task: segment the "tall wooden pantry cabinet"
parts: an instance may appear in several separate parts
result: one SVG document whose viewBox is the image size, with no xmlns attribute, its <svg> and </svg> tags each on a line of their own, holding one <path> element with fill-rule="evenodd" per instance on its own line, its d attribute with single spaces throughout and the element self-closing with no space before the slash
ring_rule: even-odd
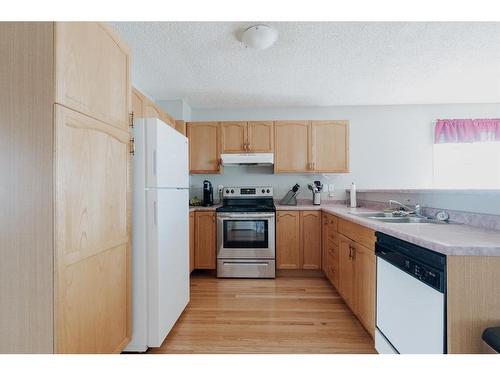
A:
<svg viewBox="0 0 500 375">
<path fill-rule="evenodd" d="M 0 353 L 107 353 L 120 352 L 130 340 L 130 197 L 131 189 L 129 113 L 130 107 L 129 50 L 106 25 L 92 22 L 76 23 L 0 23 L 0 154 L 1 178 L 0 241 Z"/>
</svg>

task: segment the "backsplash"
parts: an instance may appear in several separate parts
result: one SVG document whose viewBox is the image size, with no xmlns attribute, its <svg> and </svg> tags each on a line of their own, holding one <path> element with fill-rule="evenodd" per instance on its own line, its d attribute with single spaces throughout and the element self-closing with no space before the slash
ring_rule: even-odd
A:
<svg viewBox="0 0 500 375">
<path fill-rule="evenodd" d="M 300 174 L 274 174 L 271 166 L 232 166 L 224 168 L 223 174 L 195 175 L 190 175 L 190 197 L 202 198 L 202 186 L 204 180 L 210 180 L 214 189 L 214 200 L 217 202 L 219 198 L 216 192 L 218 185 L 227 186 L 272 186 L 274 190 L 274 196 L 276 200 L 280 200 L 297 182 L 300 186 L 298 199 L 307 199 L 312 201 L 312 193 L 306 186 L 316 180 L 320 180 L 324 185 L 324 189 L 326 190 L 328 184 L 335 184 L 334 196 L 329 198 L 328 191 L 323 191 L 321 197 L 323 201 L 330 200 L 344 200 L 346 196 L 345 188 L 351 183 L 346 181 L 345 175 Z"/>
<path fill-rule="evenodd" d="M 451 222 L 463 224 L 481 228 L 500 231 L 500 215 L 496 215 L 453 210 L 440 208 L 436 208 L 423 206 L 423 215 L 429 217 L 435 217 L 437 212 L 443 210 L 449 214 L 449 219 Z M 375 210 L 384 210 L 388 205 L 386 202 L 374 201 L 359 199 L 358 203 L 360 207 L 364 207 Z M 401 203 L 406 203 L 402 201 Z"/>
<path fill-rule="evenodd" d="M 362 191 L 359 186 L 357 196 L 358 200 L 386 203 L 390 199 L 399 201 L 404 204 L 412 205 L 419 204 L 423 207 L 430 207 L 448 211 L 465 212 L 492 215 L 496 216 L 500 214 L 500 190 L 484 190 L 480 191 L 468 190 L 452 190 L 430 189 L 375 189 Z M 347 192 L 347 201 L 349 198 L 349 192 Z"/>
</svg>

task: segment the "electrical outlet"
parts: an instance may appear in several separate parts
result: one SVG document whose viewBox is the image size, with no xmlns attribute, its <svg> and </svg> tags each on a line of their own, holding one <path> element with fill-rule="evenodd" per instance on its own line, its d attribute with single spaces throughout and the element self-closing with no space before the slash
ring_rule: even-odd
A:
<svg viewBox="0 0 500 375">
<path fill-rule="evenodd" d="M 220 194 L 223 190 L 223 185 L 218 185 L 218 191 Z"/>
<path fill-rule="evenodd" d="M 334 186 L 335 188 L 334 184 L 329 184 L 328 186 L 328 190 L 329 194 L 328 194 L 330 198 L 333 198 L 334 194 Z"/>
</svg>

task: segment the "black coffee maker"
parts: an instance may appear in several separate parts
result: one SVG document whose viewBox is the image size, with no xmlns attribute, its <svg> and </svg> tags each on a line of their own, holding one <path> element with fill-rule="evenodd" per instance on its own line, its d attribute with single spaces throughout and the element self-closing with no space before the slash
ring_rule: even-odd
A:
<svg viewBox="0 0 500 375">
<path fill-rule="evenodd" d="M 203 206 L 212 206 L 213 204 L 213 188 L 211 182 L 207 180 L 206 179 L 203 183 Z"/>
</svg>

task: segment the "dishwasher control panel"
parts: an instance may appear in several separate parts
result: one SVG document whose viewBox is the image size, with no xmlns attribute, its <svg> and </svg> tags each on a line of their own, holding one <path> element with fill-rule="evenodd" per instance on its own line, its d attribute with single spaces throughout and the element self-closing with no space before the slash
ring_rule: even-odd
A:
<svg viewBox="0 0 500 375">
<path fill-rule="evenodd" d="M 446 256 L 421 247 L 381 233 L 377 233 L 376 251 L 376 255 L 424 283 L 441 292 L 445 291 Z"/>
</svg>

